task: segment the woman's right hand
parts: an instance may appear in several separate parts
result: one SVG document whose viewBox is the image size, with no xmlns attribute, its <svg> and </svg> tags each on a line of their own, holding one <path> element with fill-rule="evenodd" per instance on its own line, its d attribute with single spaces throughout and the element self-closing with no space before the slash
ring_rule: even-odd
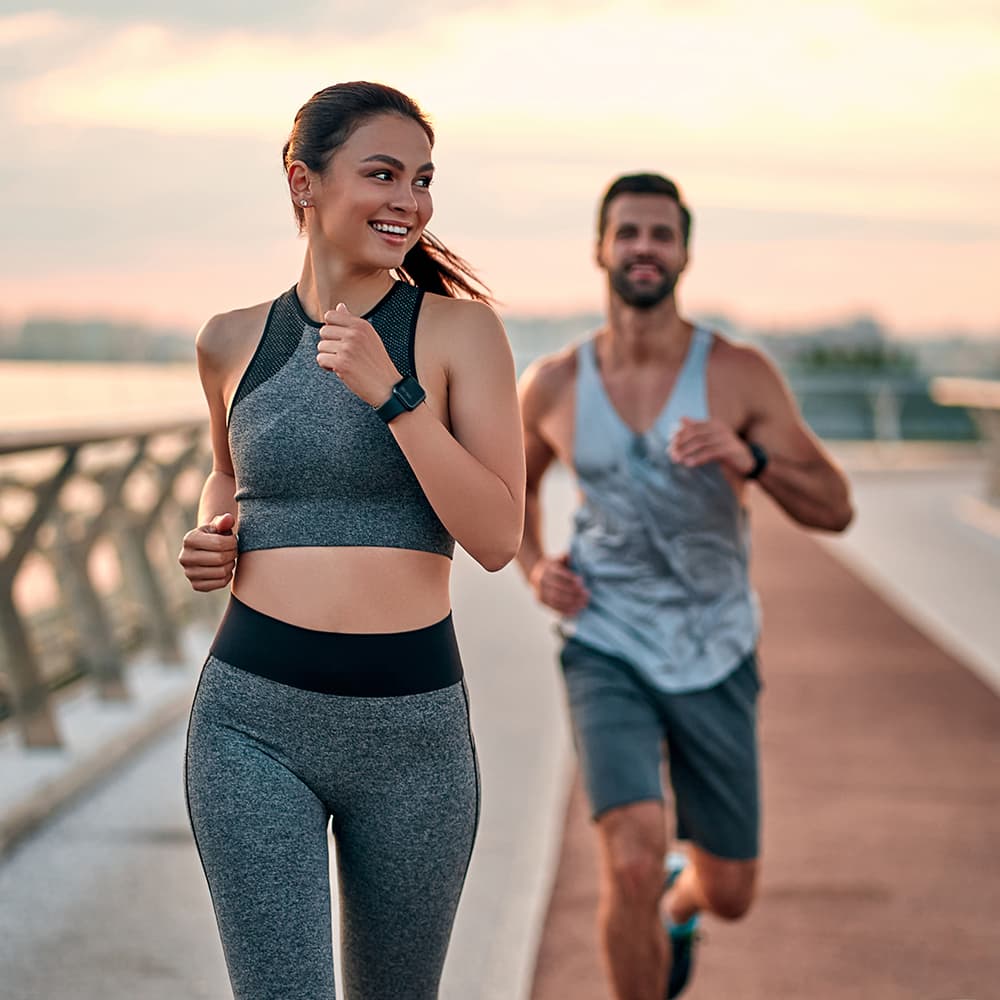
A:
<svg viewBox="0 0 1000 1000">
<path fill-rule="evenodd" d="M 190 531 L 184 537 L 178 560 L 193 589 L 200 592 L 212 591 L 228 586 L 233 576 L 237 554 L 237 539 L 233 531 L 235 519 L 229 512 L 216 516 L 208 523 Z"/>
</svg>

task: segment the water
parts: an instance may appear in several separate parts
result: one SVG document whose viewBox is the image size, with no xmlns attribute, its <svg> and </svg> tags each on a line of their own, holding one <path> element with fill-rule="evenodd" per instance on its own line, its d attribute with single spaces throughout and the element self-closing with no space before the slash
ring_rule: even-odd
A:
<svg viewBox="0 0 1000 1000">
<path fill-rule="evenodd" d="M 208 414 L 194 363 L 179 365 L 62 363 L 0 360 L 0 431 L 50 428 L 77 427 L 88 421 L 104 422 L 113 419 L 152 418 Z"/>
<path fill-rule="evenodd" d="M 0 433 L 23 430 L 85 428 L 88 423 L 105 424 L 110 421 L 171 419 L 180 416 L 207 416 L 207 410 L 194 363 L 179 365 L 63 363 L 1 360 L 0 365 Z M 13 591 L 21 610 L 33 611 L 56 604 L 59 588 L 51 567 L 33 553 L 18 574 Z M 48 451 L 0 456 L 0 479 L 33 481 L 53 473 L 61 457 Z M 34 501 L 16 489 L 0 489 L 0 554 L 10 542 L 4 527 L 22 523 Z M 101 580 L 117 562 L 98 547 L 92 569 Z M 72 494 L 73 483 L 65 491 Z"/>
</svg>

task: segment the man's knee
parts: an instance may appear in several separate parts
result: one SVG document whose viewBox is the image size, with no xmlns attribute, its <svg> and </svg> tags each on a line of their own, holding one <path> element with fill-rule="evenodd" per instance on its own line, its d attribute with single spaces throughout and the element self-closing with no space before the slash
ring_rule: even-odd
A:
<svg viewBox="0 0 1000 1000">
<path fill-rule="evenodd" d="M 647 902 L 658 900 L 663 885 L 663 859 L 666 841 L 662 806 L 658 803 L 642 803 L 614 810 L 599 819 L 598 824 L 607 889 L 624 901 Z"/>
<path fill-rule="evenodd" d="M 662 889 L 663 875 L 662 853 L 658 855 L 644 850 L 633 850 L 614 854 L 608 858 L 607 869 L 611 888 L 618 897 L 630 901 L 640 901 L 658 898 Z"/>
<path fill-rule="evenodd" d="M 754 900 L 754 894 L 753 887 L 729 886 L 716 886 L 705 890 L 711 912 L 716 916 L 724 920 L 733 921 L 739 920 L 747 914 Z"/>
<path fill-rule="evenodd" d="M 696 860 L 696 868 L 700 885 L 711 913 L 722 919 L 733 921 L 741 919 L 749 910 L 755 898 L 758 867 L 757 861 L 731 861 L 703 856 Z"/>
</svg>

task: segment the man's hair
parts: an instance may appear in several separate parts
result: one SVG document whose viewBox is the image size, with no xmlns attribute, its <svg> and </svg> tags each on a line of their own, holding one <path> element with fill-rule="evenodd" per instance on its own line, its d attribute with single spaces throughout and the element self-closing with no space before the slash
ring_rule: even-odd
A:
<svg viewBox="0 0 1000 1000">
<path fill-rule="evenodd" d="M 621 176 L 612 182 L 603 196 L 599 209 L 597 230 L 598 240 L 602 240 L 606 230 L 609 205 L 618 196 L 624 194 L 653 194 L 667 196 L 676 202 L 681 213 L 683 242 L 686 249 L 688 245 L 692 223 L 692 214 L 682 198 L 678 186 L 671 180 L 661 175 L 649 173 L 641 173 Z"/>
</svg>

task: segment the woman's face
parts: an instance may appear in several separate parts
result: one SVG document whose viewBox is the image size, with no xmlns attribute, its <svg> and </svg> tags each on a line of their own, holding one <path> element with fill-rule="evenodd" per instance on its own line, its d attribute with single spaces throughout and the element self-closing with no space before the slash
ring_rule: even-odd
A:
<svg viewBox="0 0 1000 1000">
<path fill-rule="evenodd" d="M 433 212 L 432 197 L 429 189 L 433 173 L 430 142 L 422 127 L 411 119 L 394 114 L 383 114 L 360 126 L 334 154 L 323 174 L 312 176 L 312 203 L 315 209 L 314 222 L 326 246 L 346 261 L 367 267 L 392 268 L 401 264 L 405 255 L 418 241 Z"/>
</svg>

